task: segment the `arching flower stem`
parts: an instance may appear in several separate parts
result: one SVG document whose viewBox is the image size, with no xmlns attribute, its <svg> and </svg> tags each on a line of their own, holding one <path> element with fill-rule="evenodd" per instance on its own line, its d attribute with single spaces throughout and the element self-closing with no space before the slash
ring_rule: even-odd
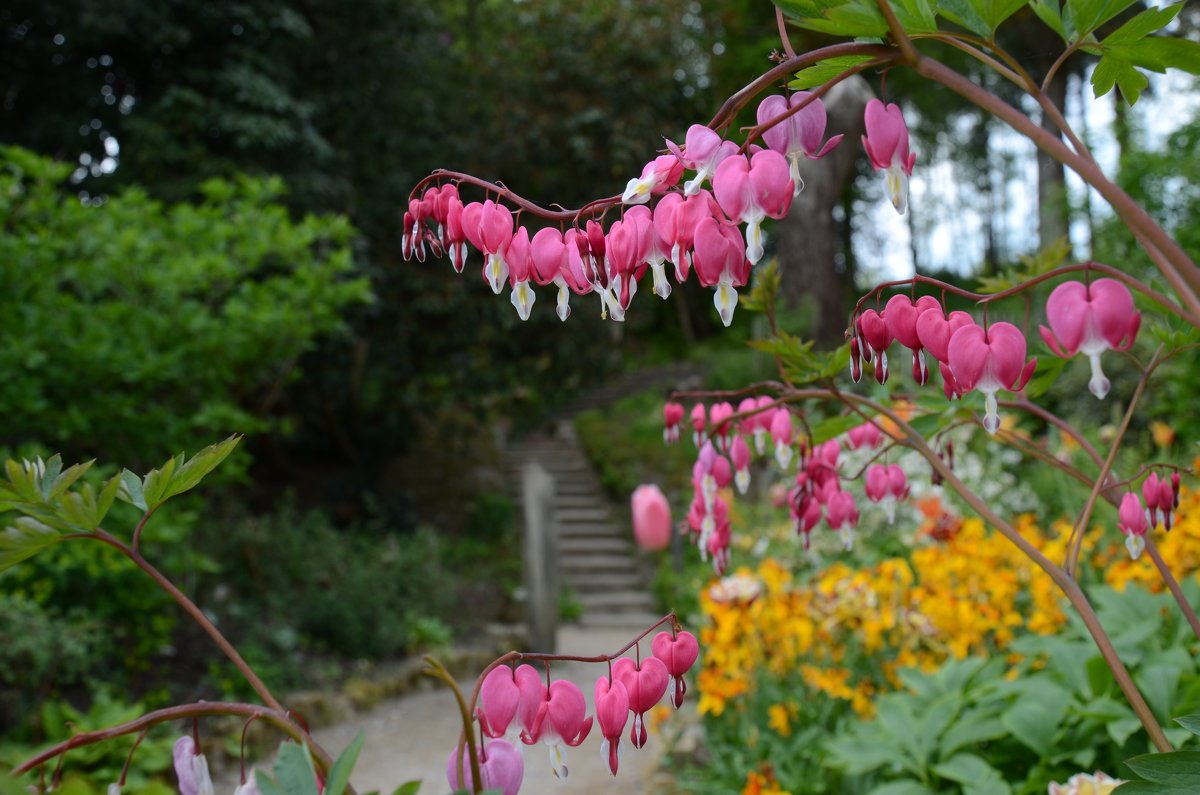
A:
<svg viewBox="0 0 1200 795">
<path fill-rule="evenodd" d="M 472 713 L 468 708 L 461 691 L 453 677 L 439 660 L 431 656 L 424 656 L 426 666 L 421 673 L 443 681 L 448 686 L 454 695 L 458 706 L 463 727 L 462 738 L 458 747 L 458 781 L 464 781 L 463 755 L 465 744 L 471 773 L 472 790 L 476 793 L 482 792 L 484 783 L 481 775 L 480 764 L 476 743 Z"/>
<path fill-rule="evenodd" d="M 887 289 L 907 287 L 923 284 L 960 297 L 968 299 L 985 308 L 990 303 L 1018 295 L 1046 281 L 1074 272 L 1097 272 L 1118 280 L 1149 298 L 1166 311 L 1193 325 L 1200 326 L 1200 315 L 1192 317 L 1166 296 L 1125 272 L 1104 263 L 1090 260 L 1084 262 L 1061 266 L 1032 277 L 1018 285 L 993 293 L 978 293 L 935 278 L 921 275 L 880 283 L 864 294 L 856 303 L 852 314 L 858 314 L 865 304 L 873 300 L 877 303 Z"/>
<path fill-rule="evenodd" d="M 201 702 L 172 706 L 147 713 L 131 721 L 103 729 L 80 733 L 45 750 L 18 765 L 12 772 L 13 777 L 20 776 L 56 757 L 60 757 L 73 749 L 91 745 L 123 736 L 142 732 L 154 726 L 182 719 L 226 715 L 234 715 L 265 721 L 299 743 L 307 744 L 313 752 L 314 760 L 323 771 L 327 771 L 332 763 L 330 757 L 308 737 L 307 733 L 285 714 L 261 705 L 237 702 Z"/>
<path fill-rule="evenodd" d="M 1112 442 L 1108 455 L 1085 504 L 1076 522 L 1069 539 L 1067 552 L 1063 566 L 1067 575 L 1073 579 L 1076 577 L 1079 557 L 1085 532 L 1097 499 L 1104 483 L 1108 478 L 1138 402 L 1151 376 L 1160 362 L 1164 345 L 1160 345 L 1143 371 L 1128 405 L 1120 426 Z"/>
</svg>

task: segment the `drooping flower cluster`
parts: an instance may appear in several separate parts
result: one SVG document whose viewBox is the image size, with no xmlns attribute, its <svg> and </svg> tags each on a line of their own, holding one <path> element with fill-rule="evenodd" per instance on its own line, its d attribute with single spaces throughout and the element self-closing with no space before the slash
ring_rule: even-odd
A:
<svg viewBox="0 0 1200 795">
<path fill-rule="evenodd" d="M 1036 358 L 1026 361 L 1027 345 L 1025 336 L 1016 326 L 1003 321 L 981 326 L 969 313 L 961 311 L 946 313 L 940 301 L 928 294 L 915 300 L 903 294 L 890 297 L 882 311 L 867 309 L 858 314 L 851 329 L 851 377 L 857 382 L 862 376 L 864 362 L 873 362 L 876 382 L 885 383 L 889 375 L 887 350 L 894 340 L 912 352 L 912 379 L 923 386 L 930 375 L 925 360 L 926 352 L 938 362 L 946 398 L 952 399 L 976 390 L 985 395 L 984 427 L 992 434 L 1000 428 L 997 393 L 1003 390 L 1015 392 L 1023 389 L 1036 369 Z M 1088 285 L 1073 281 L 1061 284 L 1051 293 L 1045 309 L 1051 328 L 1040 328 L 1045 343 L 1059 356 L 1070 357 L 1082 351 L 1092 362 L 1091 392 L 1102 399 L 1110 387 L 1100 368 L 1099 355 L 1107 349 L 1125 350 L 1132 345 L 1141 322 L 1128 288 L 1116 279 L 1101 278 Z"/>
<path fill-rule="evenodd" d="M 686 688 L 683 677 L 698 658 L 699 646 L 693 634 L 683 630 L 658 633 L 652 640 L 652 657 L 640 658 L 621 657 L 611 662 L 610 675 L 597 678 L 594 694 L 595 716 L 588 716 L 585 698 L 576 683 L 561 679 L 547 683 L 533 666 L 524 663 L 514 668 L 502 664 L 489 671 L 480 686 L 477 716 L 482 733 L 488 739 L 479 750 L 481 774 L 485 786 L 501 789 L 506 795 L 516 795 L 521 785 L 525 768 L 519 747 L 540 742 L 548 745 L 553 771 L 559 779 L 568 777 L 566 748 L 581 745 L 597 723 L 603 738 L 601 753 L 605 766 L 616 776 L 625 725 L 633 718 L 628 738 L 635 748 L 642 748 L 649 739 L 644 716 L 671 690 L 670 700 L 677 708 L 681 706 Z M 455 788 L 460 787 L 459 766 L 470 783 L 469 763 L 456 747 L 447 761 L 448 782 Z"/>
<path fill-rule="evenodd" d="M 846 549 L 851 548 L 860 513 L 855 496 L 844 488 L 840 460 L 843 449 L 871 451 L 881 447 L 885 435 L 873 420 L 851 429 L 843 436 L 812 446 L 795 432 L 791 410 L 768 396 L 743 398 L 735 410 L 731 403 L 696 404 L 690 415 L 699 452 L 693 467 L 693 498 L 686 518 L 703 560 L 710 557 L 718 575 L 728 568 L 730 543 L 729 504 L 721 492 L 733 482 L 743 495 L 750 486 L 752 450 L 761 456 L 767 452 L 766 438 L 774 440 L 774 461 L 785 473 L 791 469 L 793 460 L 799 461 L 793 483 L 780 503 L 789 505 L 794 528 L 808 550 L 811 533 L 823 519 L 830 530 L 838 532 Z M 899 466 L 878 464 L 867 468 L 866 495 L 875 502 L 882 502 L 891 522 L 897 502 L 908 497 L 907 477 Z M 668 403 L 663 418 L 676 424 L 665 427 L 664 438 L 676 439 L 684 408 L 676 403 Z"/>
<path fill-rule="evenodd" d="M 1178 473 L 1172 473 L 1170 479 L 1151 472 L 1142 483 L 1142 499 L 1133 490 L 1124 495 L 1118 509 L 1118 527 L 1126 538 L 1125 543 L 1131 559 L 1137 560 L 1145 547 L 1145 534 L 1161 522 L 1166 532 L 1171 530 L 1174 512 L 1179 504 L 1180 479 Z"/>
<path fill-rule="evenodd" d="M 602 316 L 622 321 L 646 271 L 651 270 L 654 293 L 665 300 L 672 290 L 665 265 L 672 264 L 676 283 L 684 283 L 693 270 L 702 286 L 714 288 L 714 303 L 725 326 L 731 324 L 740 289 L 748 283 L 752 267 L 764 257 L 763 221 L 783 218 L 803 186 L 801 159 L 820 159 L 841 142 L 842 134 L 823 140 L 828 116 L 820 99 L 807 92 L 765 97 L 756 110 L 760 126 L 774 123 L 762 131 L 763 146 L 753 143 L 740 147 L 704 125 L 691 125 L 681 146 L 667 140 L 668 153 L 654 158 L 627 185 L 621 197 L 624 213 L 606 229 L 600 222 L 577 215 L 565 231 L 550 226 L 533 232 L 517 225 L 509 208 L 492 199 L 464 204 L 453 181 L 428 187 L 421 196 L 411 198 L 403 219 L 402 254 L 407 259 L 448 254 L 456 271 L 462 273 L 468 256 L 468 244 L 483 255 L 483 277 L 497 295 L 508 281 L 511 301 L 523 321 L 529 317 L 536 299 L 534 286 L 555 286 L 558 318 L 568 319 L 570 295 L 598 294 Z M 902 114 L 895 104 L 884 109 L 877 99 L 867 106 L 864 146 L 875 167 L 886 170 L 893 202 L 902 213 L 907 203 L 907 181 L 915 160 Z M 680 187 L 685 170 L 695 173 Z"/>
</svg>

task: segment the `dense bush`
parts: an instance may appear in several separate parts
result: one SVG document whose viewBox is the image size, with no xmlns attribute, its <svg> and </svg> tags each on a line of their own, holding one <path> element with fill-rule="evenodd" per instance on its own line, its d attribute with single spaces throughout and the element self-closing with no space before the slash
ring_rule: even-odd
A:
<svg viewBox="0 0 1200 795">
<path fill-rule="evenodd" d="M 0 446 L 34 441 L 73 458 L 121 450 L 121 462 L 134 467 L 165 450 L 190 449 L 232 430 L 249 433 L 282 424 L 270 413 L 284 386 L 296 376 L 296 361 L 320 336 L 338 330 L 345 307 L 368 298 L 367 283 L 351 276 L 351 227 L 343 218 L 310 216 L 295 222 L 279 202 L 284 185 L 272 178 L 205 182 L 200 202 L 164 205 L 136 189 L 87 203 L 58 189 L 72 168 L 12 147 L 0 148 L 0 261 L 0 314 L 9 320 L 0 329 L 0 370 L 23 375 L 0 382 L 0 413 L 6 420 Z"/>
</svg>

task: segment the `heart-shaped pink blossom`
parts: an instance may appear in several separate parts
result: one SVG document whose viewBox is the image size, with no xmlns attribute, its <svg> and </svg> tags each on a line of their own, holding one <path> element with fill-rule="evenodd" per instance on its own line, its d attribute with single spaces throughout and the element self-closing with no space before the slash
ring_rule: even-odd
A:
<svg viewBox="0 0 1200 795">
<path fill-rule="evenodd" d="M 480 778 L 485 789 L 498 789 L 505 795 L 517 795 L 520 789 L 524 772 L 523 758 L 519 751 L 506 741 L 497 739 L 489 742 L 479 751 Z M 447 763 L 447 779 L 452 791 L 474 791 L 473 780 L 468 756 L 465 750 L 461 754 L 456 747 L 451 753 Z M 460 779 L 459 772 L 460 758 L 464 775 Z"/>
<path fill-rule="evenodd" d="M 691 632 L 681 631 L 672 636 L 669 632 L 659 632 L 652 641 L 652 650 L 654 657 L 662 661 L 671 677 L 673 684 L 671 701 L 677 709 L 682 706 L 686 688 L 684 676 L 698 658 L 699 650 L 698 642 Z"/>
<path fill-rule="evenodd" d="M 670 677 L 666 665 L 656 657 L 644 658 L 639 665 L 629 658 L 623 657 L 614 662 L 612 666 L 612 676 L 624 685 L 629 695 L 630 710 L 635 716 L 629 737 L 635 748 L 642 748 L 647 740 L 647 732 L 644 722 L 644 714 L 656 706 L 666 692 Z"/>
</svg>

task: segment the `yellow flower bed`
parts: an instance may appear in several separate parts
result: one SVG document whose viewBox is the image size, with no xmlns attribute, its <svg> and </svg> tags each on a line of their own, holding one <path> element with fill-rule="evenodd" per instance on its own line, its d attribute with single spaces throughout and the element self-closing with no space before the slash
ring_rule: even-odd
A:
<svg viewBox="0 0 1200 795">
<path fill-rule="evenodd" d="M 697 680 L 702 714 L 719 715 L 737 698 L 752 691 L 758 674 L 799 679 L 807 689 L 850 702 L 859 715 L 872 714 L 874 693 L 897 687 L 896 670 L 909 666 L 932 671 L 948 658 L 1003 651 L 1019 633 L 1053 634 L 1066 620 L 1059 591 L 1050 578 L 1003 536 L 987 529 L 979 519 L 967 519 L 949 528 L 939 510 L 927 510 L 926 543 L 912 551 L 910 559 L 893 558 L 859 570 L 837 562 L 800 583 L 776 559 L 765 559 L 753 570 L 743 567 L 736 575 L 759 582 L 758 596 L 719 600 L 706 590 L 700 602 L 708 620 L 700 636 L 705 660 Z M 1132 581 L 1156 591 L 1163 586 L 1148 556 L 1130 562 L 1117 529 L 1095 527 L 1083 547 L 1111 585 L 1120 589 Z M 1185 490 L 1173 532 L 1155 532 L 1161 553 L 1178 577 L 1200 572 L 1200 495 Z M 1029 515 L 1018 518 L 1015 529 L 1054 561 L 1061 561 L 1071 529 L 1070 522 L 1056 522 L 1047 535 Z M 788 706 L 780 704 L 771 715 L 770 726 L 782 735 L 788 733 Z"/>
</svg>

